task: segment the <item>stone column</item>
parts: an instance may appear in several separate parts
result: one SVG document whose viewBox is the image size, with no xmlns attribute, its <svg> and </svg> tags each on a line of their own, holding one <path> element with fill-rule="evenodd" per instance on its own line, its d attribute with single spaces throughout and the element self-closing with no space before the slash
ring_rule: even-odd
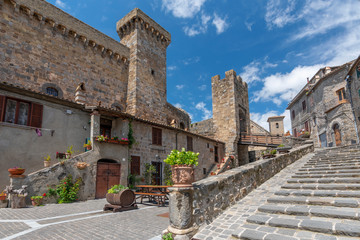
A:
<svg viewBox="0 0 360 240">
<path fill-rule="evenodd" d="M 98 111 L 93 111 L 93 113 L 91 115 L 91 126 L 90 137 L 93 142 L 94 137 L 100 135 L 100 115 Z"/>
<path fill-rule="evenodd" d="M 163 232 L 166 233 L 170 232 L 175 236 L 174 240 L 190 240 L 192 236 L 196 233 L 197 229 L 193 225 L 194 222 L 193 217 L 193 201 L 194 191 L 193 187 L 189 187 L 179 188 L 171 187 L 173 188 L 169 188 L 170 193 L 169 202 L 169 208 L 170 216 L 169 214 L 170 226 Z"/>
</svg>

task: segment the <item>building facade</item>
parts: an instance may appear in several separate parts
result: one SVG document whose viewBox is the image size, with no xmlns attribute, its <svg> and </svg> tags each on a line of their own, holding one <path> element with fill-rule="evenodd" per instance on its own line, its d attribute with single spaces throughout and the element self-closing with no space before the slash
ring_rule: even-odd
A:
<svg viewBox="0 0 360 240">
<path fill-rule="evenodd" d="M 320 147 L 326 147 L 347 145 L 356 143 L 356 134 L 353 115 L 347 92 L 348 88 L 346 84 L 345 77 L 352 63 L 352 62 L 334 67 L 326 67 L 319 70 L 308 82 L 289 104 L 287 109 L 290 110 L 292 130 L 293 136 L 298 137 L 308 133 L 314 141 L 315 146 Z"/>
</svg>

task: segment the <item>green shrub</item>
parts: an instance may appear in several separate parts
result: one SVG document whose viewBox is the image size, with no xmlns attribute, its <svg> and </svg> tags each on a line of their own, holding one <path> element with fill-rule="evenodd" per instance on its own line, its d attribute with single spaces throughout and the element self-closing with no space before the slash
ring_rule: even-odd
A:
<svg viewBox="0 0 360 240">
<path fill-rule="evenodd" d="M 164 162 L 170 165 L 193 165 L 197 166 L 198 164 L 198 157 L 199 153 L 195 153 L 191 151 L 185 151 L 185 148 L 182 148 L 181 152 L 175 149 L 171 151 L 170 155 L 168 155 Z"/>
<path fill-rule="evenodd" d="M 56 192 L 58 196 L 58 203 L 70 203 L 76 201 L 78 197 L 78 194 L 81 181 L 81 178 L 77 179 L 76 182 L 73 182 L 72 177 L 73 176 L 69 175 L 59 182 L 61 183 L 56 186 Z"/>
<path fill-rule="evenodd" d="M 120 184 L 119 185 L 115 185 L 111 187 L 108 191 L 108 193 L 112 193 L 116 194 L 125 189 L 127 189 L 129 188 L 124 186 Z"/>
</svg>

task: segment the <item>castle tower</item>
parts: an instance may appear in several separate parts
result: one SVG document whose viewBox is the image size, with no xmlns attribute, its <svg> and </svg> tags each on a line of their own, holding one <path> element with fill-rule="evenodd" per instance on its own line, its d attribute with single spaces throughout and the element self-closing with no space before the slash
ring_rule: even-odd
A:
<svg viewBox="0 0 360 240">
<path fill-rule="evenodd" d="M 237 76 L 235 70 L 225 71 L 225 78 L 221 80 L 219 75 L 212 77 L 212 88 L 213 110 L 213 121 L 216 133 L 215 132 L 215 137 L 220 140 L 226 143 L 225 155 L 234 155 L 238 160 L 237 165 L 242 165 L 248 163 L 248 147 L 244 145 L 239 145 L 240 132 L 250 132 L 250 116 L 249 112 L 248 89 L 246 82 L 243 82 L 240 76 Z"/>
<path fill-rule="evenodd" d="M 166 50 L 171 41 L 171 35 L 163 28 L 139 9 L 135 8 L 123 18 L 117 22 L 117 31 L 122 43 L 130 48 L 129 77 L 127 93 L 127 112 L 136 116 L 165 123 L 164 109 L 167 101 L 166 88 Z"/>
<path fill-rule="evenodd" d="M 283 118 L 284 120 L 285 116 L 275 116 L 273 117 L 269 117 L 267 121 L 268 123 L 269 121 L 269 130 L 272 135 L 284 136 L 284 127 Z"/>
</svg>

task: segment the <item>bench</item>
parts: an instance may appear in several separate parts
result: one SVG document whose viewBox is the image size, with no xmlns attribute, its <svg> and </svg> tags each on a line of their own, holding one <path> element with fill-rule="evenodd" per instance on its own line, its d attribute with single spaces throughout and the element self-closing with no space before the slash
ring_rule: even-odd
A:
<svg viewBox="0 0 360 240">
<path fill-rule="evenodd" d="M 138 199 L 139 198 L 140 198 L 142 203 L 143 198 L 149 198 L 149 202 L 152 199 L 156 201 L 158 204 L 158 205 L 162 204 L 163 206 L 165 203 L 165 199 L 166 201 L 167 194 L 163 193 L 155 193 L 135 192 L 135 195 L 139 195 Z"/>
</svg>

